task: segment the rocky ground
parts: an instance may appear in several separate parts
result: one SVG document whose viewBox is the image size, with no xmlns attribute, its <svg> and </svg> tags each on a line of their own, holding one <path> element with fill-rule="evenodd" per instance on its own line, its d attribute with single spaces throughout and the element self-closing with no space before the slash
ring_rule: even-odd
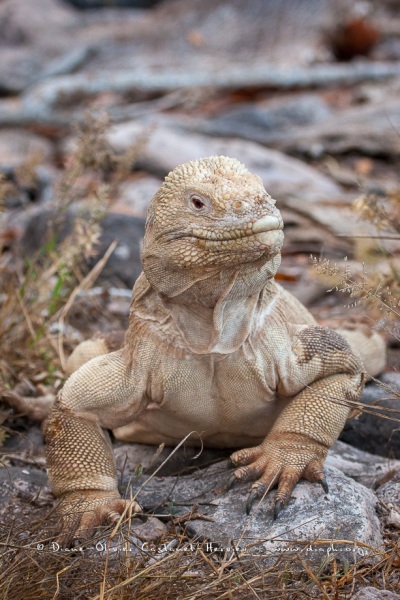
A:
<svg viewBox="0 0 400 600">
<path fill-rule="evenodd" d="M 362 400 L 367 406 L 361 417 L 348 422 L 326 465 L 330 494 L 304 481 L 298 485 L 292 499 L 277 521 L 272 520 L 273 493 L 245 519 L 246 486 L 238 485 L 228 493 L 223 490 L 229 475 L 223 460 L 229 453 L 204 452 L 195 459 L 191 449 L 180 449 L 153 475 L 172 450 L 115 444 L 123 492 L 136 494 L 147 516 L 130 530 L 133 560 L 140 556 L 146 570 L 168 560 L 185 540 L 206 557 L 198 571 L 189 571 L 192 583 L 206 569 L 224 581 L 221 564 L 233 569 L 247 558 L 264 570 L 278 560 L 299 561 L 309 580 L 287 580 L 287 597 L 399 598 L 400 460 L 399 407 L 400 389 L 399 268 L 400 196 L 398 173 L 400 158 L 400 8 L 395 0 L 347 3 L 336 0 L 166 0 L 162 2 L 27 0 L 0 0 L 0 199 L 2 203 L 0 238 L 2 283 L 0 293 L 1 452 L 0 501 L 4 570 L 5 598 L 16 597 L 43 580 L 19 577 L 18 560 L 29 571 L 45 552 L 52 558 L 51 540 L 40 541 L 41 521 L 53 504 L 46 477 L 40 422 L 63 382 L 65 355 L 81 340 L 95 333 L 126 328 L 131 288 L 140 271 L 140 252 L 147 206 L 166 173 L 178 164 L 205 155 L 224 154 L 238 158 L 261 177 L 283 213 L 286 238 L 278 281 L 300 299 L 322 323 L 360 320 L 379 327 L 388 342 L 388 368 L 379 380 L 367 384 Z M 204 587 L 202 592 L 163 590 L 165 597 L 214 598 L 231 588 Z M 71 563 L 56 563 L 69 572 L 60 578 L 62 598 L 89 597 L 68 580 Z M 330 279 L 326 263 L 314 269 L 310 254 L 351 270 L 351 275 Z M 273 597 L 255 595 L 239 576 L 237 597 Z M 34 408 L 29 418 L 20 411 L 21 399 L 28 399 Z M 41 587 L 41 597 L 53 597 L 55 591 Z M 357 580 L 353 566 L 361 562 L 362 575 Z M 143 544 L 155 551 L 143 559 Z M 106 548 L 104 534 L 96 551 Z M 336 580 L 323 578 L 333 570 Z M 370 302 L 359 305 L 359 295 Z"/>
</svg>

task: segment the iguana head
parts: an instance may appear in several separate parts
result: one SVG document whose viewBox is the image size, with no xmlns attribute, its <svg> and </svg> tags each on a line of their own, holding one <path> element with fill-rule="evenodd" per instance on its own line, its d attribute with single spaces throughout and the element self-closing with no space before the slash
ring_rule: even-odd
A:
<svg viewBox="0 0 400 600">
<path fill-rule="evenodd" d="M 150 205 L 147 221 L 143 252 L 143 266 L 145 273 L 154 285 L 161 274 L 162 267 L 165 276 L 186 273 L 185 279 L 199 280 L 223 270 L 235 269 L 248 263 L 257 263 L 258 267 L 269 261 L 278 262 L 273 259 L 279 255 L 283 240 L 283 221 L 274 201 L 265 190 L 261 178 L 251 173 L 236 159 L 220 156 L 204 158 L 181 165 L 169 173 Z"/>
</svg>

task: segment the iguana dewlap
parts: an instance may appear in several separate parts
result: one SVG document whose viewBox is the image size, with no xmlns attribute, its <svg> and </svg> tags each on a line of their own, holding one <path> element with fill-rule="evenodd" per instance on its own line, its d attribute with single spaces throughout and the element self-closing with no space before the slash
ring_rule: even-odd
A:
<svg viewBox="0 0 400 600">
<path fill-rule="evenodd" d="M 283 237 L 281 216 L 259 177 L 252 174 L 237 160 L 225 157 L 210 157 L 187 163 L 172 170 L 150 204 L 143 247 L 143 271 L 133 290 L 129 329 L 122 349 L 90 360 L 68 379 L 54 406 L 46 431 L 48 470 L 54 495 L 63 498 L 64 527 L 81 537 L 102 521 L 115 520 L 126 507 L 118 492 L 114 456 L 105 429 L 112 429 L 117 438 L 137 442 L 174 445 L 194 430 L 187 443 L 242 449 L 231 454 L 237 480 L 253 482 L 250 502 L 277 483 L 276 510 L 285 505 L 300 477 L 324 484 L 323 464 L 328 450 L 338 436 L 362 390 L 364 377 L 360 355 L 368 361 L 368 368 L 374 372 L 382 368 L 382 344 L 377 334 L 360 338 L 359 354 L 353 351 L 344 337 L 332 330 L 318 326 L 308 311 L 273 280 L 278 268 Z"/>
</svg>

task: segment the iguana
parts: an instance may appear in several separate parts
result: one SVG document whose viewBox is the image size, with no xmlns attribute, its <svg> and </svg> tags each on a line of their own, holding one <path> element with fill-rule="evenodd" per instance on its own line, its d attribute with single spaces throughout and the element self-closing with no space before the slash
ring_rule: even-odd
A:
<svg viewBox="0 0 400 600">
<path fill-rule="evenodd" d="M 128 504 L 118 493 L 115 461 L 106 430 L 111 428 L 118 439 L 142 443 L 175 445 L 191 432 L 196 431 L 186 443 L 240 449 L 231 454 L 235 481 L 253 481 L 247 507 L 276 484 L 275 515 L 284 507 L 300 477 L 327 487 L 322 467 L 328 450 L 339 435 L 363 389 L 364 365 L 373 375 L 382 368 L 383 343 L 378 334 L 360 335 L 348 343 L 338 332 L 318 325 L 303 305 L 273 280 L 281 260 L 283 221 L 273 199 L 265 190 L 261 179 L 248 171 L 238 160 L 221 156 L 198 159 L 175 168 L 166 178 L 149 206 L 142 253 L 143 271 L 133 289 L 129 326 L 122 349 L 106 354 L 106 343 L 99 341 L 95 357 L 74 372 L 63 387 L 49 417 L 46 434 L 48 472 L 54 496 L 61 498 L 60 510 L 64 518 L 64 530 L 82 538 L 101 523 L 117 519 Z M 75 352 L 71 364 L 84 362 L 85 349 Z M 351 347 L 358 340 L 358 351 Z"/>
</svg>

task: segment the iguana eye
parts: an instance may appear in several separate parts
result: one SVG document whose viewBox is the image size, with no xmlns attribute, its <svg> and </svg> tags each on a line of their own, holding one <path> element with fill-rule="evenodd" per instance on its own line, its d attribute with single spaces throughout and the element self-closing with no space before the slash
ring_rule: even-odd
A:
<svg viewBox="0 0 400 600">
<path fill-rule="evenodd" d="M 193 191 L 194 192 L 189 192 L 186 199 L 187 205 L 194 214 L 204 215 L 209 213 L 211 209 L 211 202 L 209 198 L 205 197 L 200 193 Z"/>
<path fill-rule="evenodd" d="M 191 199 L 191 203 L 193 207 L 200 210 L 201 209 L 205 206 L 205 202 L 200 198 L 197 196 L 193 196 Z"/>
</svg>

